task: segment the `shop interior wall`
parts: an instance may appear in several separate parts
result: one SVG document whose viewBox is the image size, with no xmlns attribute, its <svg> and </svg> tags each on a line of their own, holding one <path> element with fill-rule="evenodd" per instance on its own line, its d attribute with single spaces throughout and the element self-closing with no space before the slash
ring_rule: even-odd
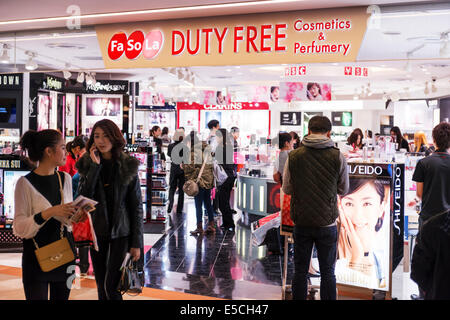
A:
<svg viewBox="0 0 450 320">
<path fill-rule="evenodd" d="M 446 99 L 442 99 L 439 101 L 440 115 L 440 121 L 450 121 L 450 98 L 444 98 Z"/>
</svg>

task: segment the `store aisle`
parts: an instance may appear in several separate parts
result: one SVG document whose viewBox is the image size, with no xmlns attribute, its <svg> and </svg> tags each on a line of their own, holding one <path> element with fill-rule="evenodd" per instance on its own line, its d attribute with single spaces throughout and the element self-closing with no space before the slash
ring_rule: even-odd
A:
<svg viewBox="0 0 450 320">
<path fill-rule="evenodd" d="M 187 199 L 185 203 L 185 212 L 180 215 L 173 213 L 168 220 L 171 228 L 152 248 L 150 257 L 146 257 L 146 286 L 156 288 L 230 299 L 281 299 L 281 284 L 282 256 L 268 256 L 265 246 L 258 247 L 250 243 L 251 236 L 250 223 L 263 217 L 237 213 L 234 217 L 236 224 L 236 233 L 225 232 L 220 229 L 221 221 L 220 215 L 216 220 L 218 227 L 215 235 L 205 235 L 199 238 L 190 235 L 190 231 L 196 228 L 195 208 L 193 199 Z"/>
</svg>

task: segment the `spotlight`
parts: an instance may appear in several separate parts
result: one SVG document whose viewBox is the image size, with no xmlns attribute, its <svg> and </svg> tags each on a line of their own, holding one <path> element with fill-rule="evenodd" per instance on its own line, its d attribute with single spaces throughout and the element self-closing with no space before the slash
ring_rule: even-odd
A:
<svg viewBox="0 0 450 320">
<path fill-rule="evenodd" d="M 36 54 L 32 52 L 28 51 L 26 51 L 25 54 L 29 56 L 29 58 L 25 65 L 25 68 L 30 71 L 36 70 L 38 68 L 38 64 L 32 59 L 37 56 L 36 55 Z"/>
<path fill-rule="evenodd" d="M 77 79 L 77 82 L 82 83 L 84 82 L 84 74 L 83 72 L 79 72 Z"/>
<path fill-rule="evenodd" d="M 431 90 L 433 93 L 437 92 L 437 87 L 435 86 L 436 78 L 432 78 L 432 83 Z"/>
<path fill-rule="evenodd" d="M 63 70 L 63 76 L 67 81 L 71 76 L 72 74 L 69 72 L 71 71 Z"/>
<path fill-rule="evenodd" d="M 88 85 L 92 85 L 93 83 L 93 79 L 90 73 L 86 73 L 85 80 L 86 80 L 86 84 Z"/>
<path fill-rule="evenodd" d="M 11 63 L 10 58 L 8 54 L 8 52 L 9 46 L 7 44 L 3 44 L 3 52 L 1 56 L 0 57 L 0 63 L 4 64 L 8 64 Z"/>
</svg>

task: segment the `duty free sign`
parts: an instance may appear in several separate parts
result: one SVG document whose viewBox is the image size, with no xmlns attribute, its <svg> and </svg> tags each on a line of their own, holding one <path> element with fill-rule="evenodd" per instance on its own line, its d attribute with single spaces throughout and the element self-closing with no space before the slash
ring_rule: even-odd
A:
<svg viewBox="0 0 450 320">
<path fill-rule="evenodd" d="M 229 65 L 295 63 L 326 62 L 355 62 L 366 29 L 368 16 L 365 7 L 257 14 L 193 19 L 174 20 L 100 26 L 96 27 L 97 35 L 106 68 L 167 67 L 205 65 Z"/>
</svg>

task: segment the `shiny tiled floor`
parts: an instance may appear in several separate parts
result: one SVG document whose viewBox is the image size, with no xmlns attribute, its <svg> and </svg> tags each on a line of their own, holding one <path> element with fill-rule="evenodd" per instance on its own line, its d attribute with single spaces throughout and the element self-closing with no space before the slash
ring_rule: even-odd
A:
<svg viewBox="0 0 450 320">
<path fill-rule="evenodd" d="M 196 237 L 190 235 L 190 231 L 196 228 L 195 208 L 192 199 L 186 199 L 184 211 L 181 215 L 171 214 L 169 222 L 170 229 L 152 248 L 145 260 L 146 286 L 156 288 L 230 299 L 281 299 L 282 265 L 282 256 L 267 254 L 265 245 L 260 247 L 251 244 L 251 236 L 250 223 L 263 217 L 237 213 L 234 217 L 236 228 L 235 233 L 220 230 L 221 220 L 220 215 L 216 220 L 218 227 L 215 235 L 207 235 Z"/>
</svg>

